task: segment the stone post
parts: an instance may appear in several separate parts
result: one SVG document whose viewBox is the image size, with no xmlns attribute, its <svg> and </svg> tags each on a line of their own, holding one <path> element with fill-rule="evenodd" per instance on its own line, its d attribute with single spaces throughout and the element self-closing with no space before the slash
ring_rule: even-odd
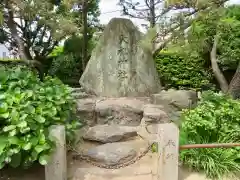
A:
<svg viewBox="0 0 240 180">
<path fill-rule="evenodd" d="M 54 138 L 56 141 L 56 148 L 53 153 L 50 161 L 45 167 L 45 180 L 67 180 L 67 165 L 66 150 L 66 146 L 65 127 L 62 125 L 55 125 L 57 126 L 52 126 L 50 130 L 50 136 Z"/>
<path fill-rule="evenodd" d="M 175 124 L 171 123 L 168 123 L 164 124 L 159 124 L 158 127 L 158 151 L 157 180 L 178 180 L 178 166 L 179 146 L 179 130 L 177 126 Z"/>
</svg>

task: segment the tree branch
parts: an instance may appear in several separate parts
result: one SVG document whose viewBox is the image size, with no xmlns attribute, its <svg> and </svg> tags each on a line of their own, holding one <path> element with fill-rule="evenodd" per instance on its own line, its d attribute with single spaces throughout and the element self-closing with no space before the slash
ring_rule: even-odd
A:
<svg viewBox="0 0 240 180">
<path fill-rule="evenodd" d="M 214 74 L 218 82 L 223 93 L 227 93 L 228 91 L 228 85 L 227 81 L 219 67 L 217 61 L 217 50 L 218 38 L 216 35 L 214 38 L 214 41 L 210 55 L 211 64 L 213 71 Z"/>
<path fill-rule="evenodd" d="M 154 56 L 157 52 L 158 52 L 162 50 L 164 48 L 165 48 L 168 43 L 172 40 L 174 36 L 173 32 L 174 32 L 182 26 L 182 24 L 177 24 L 165 32 L 164 37 L 161 38 L 167 38 L 163 41 L 158 42 L 160 43 L 155 43 L 157 42 L 157 38 L 159 38 L 159 34 L 158 33 L 156 37 L 155 38 L 155 42 L 154 40 L 155 44 L 154 47 L 155 47 L 152 52 Z M 189 13 L 185 15 L 185 18 L 189 17 L 197 13 L 199 13 L 208 9 L 210 8 L 206 7 L 202 9 L 195 9 L 194 11 L 190 12 Z M 192 26 L 193 19 L 191 20 L 185 24 L 183 28 L 185 30 Z"/>
</svg>

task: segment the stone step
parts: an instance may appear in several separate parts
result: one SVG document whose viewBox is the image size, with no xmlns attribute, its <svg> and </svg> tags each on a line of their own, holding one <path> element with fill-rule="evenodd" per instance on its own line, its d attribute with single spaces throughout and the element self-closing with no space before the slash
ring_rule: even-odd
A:
<svg viewBox="0 0 240 180">
<path fill-rule="evenodd" d="M 154 124 L 149 126 L 149 131 L 155 134 L 154 128 L 155 124 L 163 123 L 167 123 L 171 121 L 176 121 L 179 119 L 181 112 L 179 109 L 186 108 L 189 103 L 188 101 L 195 102 L 191 96 L 194 93 L 187 91 L 177 91 L 171 90 L 167 91 L 162 91 L 161 93 L 152 95 L 152 103 L 149 97 L 123 97 L 115 98 L 99 97 L 95 97 L 84 92 L 79 92 L 75 91 L 73 94 L 78 101 L 77 102 L 78 106 L 77 107 L 79 117 L 86 120 L 87 124 L 91 126 L 95 124 L 117 124 L 129 126 L 140 126 L 141 122 L 145 122 L 149 124 Z M 180 107 L 175 109 L 175 106 Z"/>
<path fill-rule="evenodd" d="M 108 143 L 117 142 L 126 139 L 136 136 L 137 136 L 137 127 L 128 126 L 114 125 L 95 125 L 97 126 L 90 127 L 85 129 L 83 133 L 83 139 L 85 140 L 96 141 L 102 143 Z"/>
<path fill-rule="evenodd" d="M 97 124 L 118 124 L 132 126 L 137 126 L 139 125 L 143 115 L 143 108 L 144 104 L 149 103 L 144 100 L 135 98 L 120 97 L 122 98 L 90 98 L 80 99 L 77 101 L 78 107 L 77 105 L 79 115 L 81 116 L 88 121 L 92 121 L 93 117 L 93 115 L 95 119 Z"/>
<path fill-rule="evenodd" d="M 119 164 L 126 163 L 133 160 L 137 157 L 143 153 L 146 155 L 146 150 L 148 150 L 149 144 L 148 146 L 148 142 L 138 137 L 134 138 L 136 139 L 129 139 L 128 141 L 122 142 L 117 142 L 102 144 L 96 144 L 88 149 L 87 144 L 83 143 L 78 144 L 75 148 L 78 153 L 78 154 L 82 154 L 89 159 L 101 164 L 109 166 L 116 166 Z M 76 159 L 78 159 L 78 155 L 75 155 Z"/>
</svg>

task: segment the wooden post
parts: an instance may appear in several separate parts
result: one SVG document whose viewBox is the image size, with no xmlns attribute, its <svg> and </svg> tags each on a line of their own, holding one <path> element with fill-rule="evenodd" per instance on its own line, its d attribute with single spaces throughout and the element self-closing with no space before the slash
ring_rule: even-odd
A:
<svg viewBox="0 0 240 180">
<path fill-rule="evenodd" d="M 157 180 L 178 180 L 178 165 L 179 145 L 179 130 L 177 126 L 175 124 L 171 123 L 166 123 L 168 124 L 159 124 L 158 127 L 158 153 Z"/>
<path fill-rule="evenodd" d="M 54 138 L 56 141 L 56 148 L 53 154 L 52 155 L 51 160 L 45 167 L 45 180 L 67 180 L 67 165 L 66 150 L 65 127 L 61 125 L 55 125 L 57 126 L 52 126 L 50 130 L 50 136 Z"/>
</svg>

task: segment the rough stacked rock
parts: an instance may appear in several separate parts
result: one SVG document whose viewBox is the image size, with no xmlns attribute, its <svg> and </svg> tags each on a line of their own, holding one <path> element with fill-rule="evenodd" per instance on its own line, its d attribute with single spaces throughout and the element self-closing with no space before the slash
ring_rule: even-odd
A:
<svg viewBox="0 0 240 180">
<path fill-rule="evenodd" d="M 137 129 L 136 127 L 116 125 L 97 125 L 95 126 L 86 128 L 83 135 L 83 139 L 86 141 L 93 141 L 101 143 L 100 145 L 93 147 L 82 152 L 82 154 L 88 157 L 93 161 L 107 165 L 115 165 L 127 162 L 137 156 L 141 148 L 147 148 L 147 142 L 142 140 L 132 141 L 129 140 L 137 135 Z"/>
<path fill-rule="evenodd" d="M 106 165 L 116 165 L 130 160 L 137 156 L 141 152 L 141 148 L 145 150 L 149 146 L 148 141 L 156 141 L 155 137 L 150 135 L 156 134 L 157 130 L 157 125 L 162 123 L 166 123 L 170 122 L 168 115 L 163 111 L 163 107 L 158 105 L 148 104 L 145 105 L 141 103 L 131 106 L 131 111 L 136 110 L 142 113 L 142 117 L 138 120 L 134 119 L 140 126 L 131 126 L 116 124 L 112 124 L 96 125 L 92 127 L 89 127 L 84 130 L 83 137 L 84 141 L 94 141 L 102 144 L 92 148 L 82 153 L 93 161 L 97 161 Z M 109 108 L 120 108 L 123 112 L 124 108 L 129 109 L 129 107 L 125 106 L 121 106 L 127 104 L 126 102 L 132 102 L 127 100 L 125 103 L 117 103 L 116 102 L 123 102 L 121 101 L 116 101 L 114 107 L 113 105 L 114 103 L 104 103 L 105 105 L 103 109 L 105 110 Z M 131 141 L 131 138 L 136 136 L 139 135 L 144 139 L 136 141 Z M 137 145 L 140 148 L 136 148 Z M 119 123 L 118 121 L 114 123 Z M 111 115 L 115 115 L 114 113 Z M 125 121 L 127 123 L 129 122 Z"/>
<path fill-rule="evenodd" d="M 178 90 L 170 89 L 166 91 L 164 90 L 156 94 L 151 95 L 151 103 L 154 104 L 160 105 L 164 107 L 164 111 L 168 114 L 170 119 L 173 121 L 178 122 L 179 119 L 181 115 L 181 111 L 184 109 L 194 108 L 196 106 L 198 97 L 196 92 L 191 90 Z"/>
<path fill-rule="evenodd" d="M 125 126 L 111 125 L 96 125 L 96 126 L 88 128 L 84 134 L 83 137 L 83 139 L 94 141 L 97 141 L 103 143 L 110 143 L 115 142 L 132 137 L 137 135 L 137 129 L 134 127 Z"/>
<path fill-rule="evenodd" d="M 129 98 L 124 97 L 120 98 L 89 98 L 81 99 L 77 100 L 77 102 L 78 108 L 77 106 L 78 113 L 81 119 L 87 120 L 87 124 L 91 126 L 97 124 L 118 124 L 132 126 L 137 126 L 140 124 L 143 114 L 143 110 L 144 104 L 148 103 L 151 100 L 144 98 L 146 99 L 140 98 L 141 99 L 135 98 Z"/>
<path fill-rule="evenodd" d="M 161 123 L 166 122 L 166 116 L 168 116 L 168 119 L 175 121 L 179 119 L 182 108 L 183 109 L 195 107 L 197 101 L 197 97 L 196 92 L 192 91 L 174 90 L 167 91 L 163 91 L 157 94 L 153 94 L 151 98 L 135 98 L 131 97 L 109 98 L 103 98 L 97 97 L 78 99 L 77 101 L 78 109 L 78 113 L 81 119 L 86 120 L 88 125 L 92 126 L 96 124 L 117 124 L 131 126 L 136 126 L 140 125 L 142 119 L 144 116 L 144 120 L 149 121 L 154 118 L 157 123 L 157 117 L 161 119 Z"/>
</svg>

